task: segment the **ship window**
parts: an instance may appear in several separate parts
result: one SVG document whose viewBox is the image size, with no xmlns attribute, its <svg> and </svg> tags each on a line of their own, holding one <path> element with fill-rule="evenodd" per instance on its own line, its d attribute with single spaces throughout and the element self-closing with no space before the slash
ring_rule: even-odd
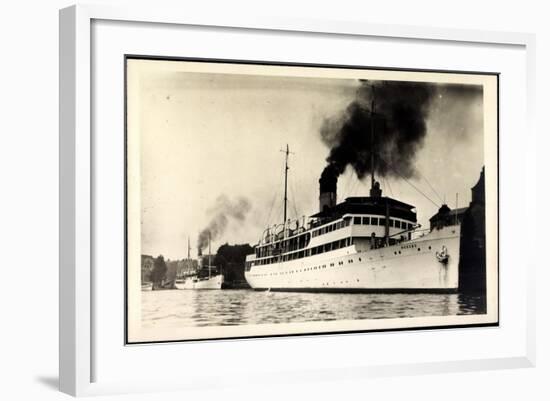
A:
<svg viewBox="0 0 550 401">
<path fill-rule="evenodd" d="M 414 226 L 410 223 L 408 223 L 407 227 L 408 229 L 412 229 L 412 226 Z"/>
<path fill-rule="evenodd" d="M 371 217 L 371 225 L 378 225 L 378 218 L 373 217 L 372 219 Z"/>
<path fill-rule="evenodd" d="M 370 224 L 370 220 L 369 217 L 363 217 L 362 220 L 362 224 L 364 225 L 368 225 Z"/>
<path fill-rule="evenodd" d="M 380 218 L 379 221 L 378 225 L 381 226 L 385 226 L 386 222 L 386 219 L 384 218 Z"/>
<path fill-rule="evenodd" d="M 354 217 L 354 224 L 357 225 L 361 224 L 361 218 L 359 217 Z"/>
<path fill-rule="evenodd" d="M 389 226 L 392 227 L 394 227 L 394 220 L 392 219 L 389 220 L 390 222 Z"/>
</svg>

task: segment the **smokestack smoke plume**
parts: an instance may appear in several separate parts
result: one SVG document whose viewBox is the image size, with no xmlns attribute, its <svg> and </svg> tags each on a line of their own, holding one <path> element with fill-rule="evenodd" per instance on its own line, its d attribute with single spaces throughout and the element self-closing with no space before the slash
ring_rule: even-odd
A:
<svg viewBox="0 0 550 401">
<path fill-rule="evenodd" d="M 230 221 L 243 222 L 251 208 L 251 204 L 246 198 L 242 197 L 239 198 L 234 201 L 230 201 L 225 195 L 222 195 L 217 198 L 213 207 L 208 210 L 212 217 L 208 225 L 200 233 L 198 239 L 197 247 L 199 251 L 208 247 L 208 240 L 213 241 L 221 237 L 225 231 Z"/>
<path fill-rule="evenodd" d="M 374 150 L 375 176 L 398 176 L 411 177 L 415 175 L 414 161 L 417 152 L 422 146 L 426 131 L 426 121 L 431 101 L 435 93 L 435 86 L 427 83 L 393 81 L 375 82 L 362 81 L 357 91 L 355 100 L 339 115 L 325 120 L 322 125 L 320 133 L 323 141 L 330 150 L 325 170 L 329 169 L 338 176 L 343 173 L 348 165 L 352 167 L 360 180 L 371 173 L 371 154 Z M 373 84 L 374 88 L 374 118 L 371 109 L 373 97 Z M 371 128 L 374 124 L 374 139 L 371 141 Z"/>
</svg>

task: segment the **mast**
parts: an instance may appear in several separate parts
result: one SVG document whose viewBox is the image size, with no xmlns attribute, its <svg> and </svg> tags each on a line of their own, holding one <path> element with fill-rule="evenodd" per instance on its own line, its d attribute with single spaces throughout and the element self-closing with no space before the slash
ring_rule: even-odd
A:
<svg viewBox="0 0 550 401">
<path fill-rule="evenodd" d="M 455 225 L 458 225 L 458 191 L 456 194 L 455 215 Z"/>
<path fill-rule="evenodd" d="M 208 264 L 209 280 L 211 277 L 211 236 L 209 231 L 208 242 Z"/>
<path fill-rule="evenodd" d="M 184 266 L 185 276 L 189 275 L 191 273 L 192 269 L 192 265 L 190 255 L 190 237 L 188 236 L 188 244 L 187 260 Z"/>
<path fill-rule="evenodd" d="M 284 223 L 286 227 L 287 215 L 287 200 L 288 202 L 287 195 L 287 187 L 288 171 L 289 169 L 288 165 L 289 147 L 287 143 L 286 147 L 285 156 L 285 177 L 284 198 Z"/>
<path fill-rule="evenodd" d="M 371 138 L 370 136 L 371 144 L 371 188 L 374 188 L 375 182 L 375 177 L 374 173 L 375 169 L 374 146 L 375 112 L 375 88 L 373 84 L 372 89 L 371 114 Z"/>
</svg>

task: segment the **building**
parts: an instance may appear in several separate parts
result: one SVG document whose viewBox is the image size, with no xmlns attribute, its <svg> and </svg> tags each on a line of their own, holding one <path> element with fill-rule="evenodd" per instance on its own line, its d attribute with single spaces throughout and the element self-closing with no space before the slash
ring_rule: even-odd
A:
<svg viewBox="0 0 550 401">
<path fill-rule="evenodd" d="M 472 194 L 472 200 L 463 217 L 461 233 L 459 274 L 459 288 L 461 292 L 481 294 L 485 294 L 486 290 L 486 245 L 485 210 L 485 184 L 484 169 L 483 167 L 478 182 L 471 188 Z"/>
<path fill-rule="evenodd" d="M 150 282 L 150 275 L 152 270 L 154 266 L 154 259 L 152 256 L 148 255 L 141 255 L 141 280 L 142 284 Z"/>
<path fill-rule="evenodd" d="M 440 229 L 446 226 L 452 225 L 456 225 L 458 223 L 462 223 L 465 214 L 468 208 L 466 207 L 454 209 L 450 209 L 447 204 L 443 204 L 437 213 L 430 218 L 430 230 L 436 229 Z"/>
<path fill-rule="evenodd" d="M 177 262 L 177 278 L 180 279 L 191 276 L 196 274 L 198 269 L 198 261 L 190 258 L 185 258 L 187 259 L 182 259 Z"/>
</svg>

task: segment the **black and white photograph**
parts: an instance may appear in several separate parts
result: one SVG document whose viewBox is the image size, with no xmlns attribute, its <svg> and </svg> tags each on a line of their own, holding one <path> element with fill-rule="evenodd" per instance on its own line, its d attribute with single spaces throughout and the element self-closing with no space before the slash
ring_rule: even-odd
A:
<svg viewBox="0 0 550 401">
<path fill-rule="evenodd" d="M 498 75 L 489 73 L 401 70 L 377 67 L 265 64 L 243 61 L 195 60 L 126 56 L 126 291 L 127 343 L 201 340 L 498 325 Z"/>
</svg>

